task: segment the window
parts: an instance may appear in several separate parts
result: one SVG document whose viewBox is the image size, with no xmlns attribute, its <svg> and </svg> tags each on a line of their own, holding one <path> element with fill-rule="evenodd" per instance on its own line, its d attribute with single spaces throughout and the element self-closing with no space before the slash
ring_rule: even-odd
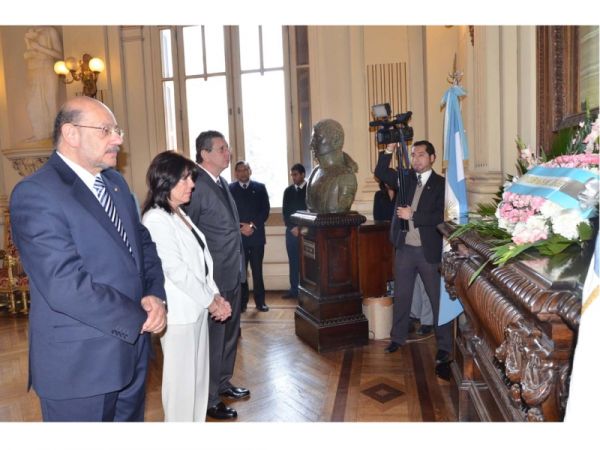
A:
<svg viewBox="0 0 600 450">
<path fill-rule="evenodd" d="M 232 162 L 229 170 L 221 174 L 230 181 L 236 160 L 243 159 L 248 161 L 252 169 L 252 178 L 266 185 L 272 207 L 280 207 L 284 190 L 288 183 L 289 166 L 302 159 L 300 148 L 307 148 L 310 140 L 310 113 L 308 73 L 308 39 L 297 39 L 293 27 L 267 26 L 185 26 L 160 29 L 162 73 L 162 84 L 167 148 L 178 148 L 195 160 L 195 139 L 201 131 L 212 129 L 223 132 L 232 149 Z M 303 62 L 299 64 L 290 55 L 296 55 Z M 290 51 L 292 42 L 296 47 Z"/>
</svg>

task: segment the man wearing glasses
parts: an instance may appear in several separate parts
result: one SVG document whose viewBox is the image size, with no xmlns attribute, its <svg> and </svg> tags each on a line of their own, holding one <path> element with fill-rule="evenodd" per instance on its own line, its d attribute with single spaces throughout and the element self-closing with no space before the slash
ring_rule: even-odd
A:
<svg viewBox="0 0 600 450">
<path fill-rule="evenodd" d="M 13 237 L 30 280 L 31 300 L 29 339 L 30 383 L 40 398 L 43 421 L 144 421 L 145 384 L 150 348 L 150 333 L 160 333 L 166 325 L 164 278 L 159 257 L 147 229 L 140 223 L 132 195 L 122 176 L 115 169 L 119 148 L 123 141 L 123 132 L 116 124 L 114 115 L 104 104 L 87 97 L 77 97 L 64 104 L 55 119 L 53 140 L 56 150 L 40 170 L 20 182 L 11 193 L 10 206 Z"/>
</svg>

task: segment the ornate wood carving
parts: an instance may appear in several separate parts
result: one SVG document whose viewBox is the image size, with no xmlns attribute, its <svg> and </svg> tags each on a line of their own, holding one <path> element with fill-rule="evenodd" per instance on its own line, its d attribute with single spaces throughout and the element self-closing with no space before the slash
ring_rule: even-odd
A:
<svg viewBox="0 0 600 450">
<path fill-rule="evenodd" d="M 542 149 L 550 150 L 553 136 L 560 128 L 578 123 L 564 120 L 581 112 L 581 107 L 578 103 L 579 83 L 579 75 L 578 26 L 537 26 L 537 113 L 537 134 L 538 144 Z"/>
<path fill-rule="evenodd" d="M 491 256 L 491 246 L 475 232 L 469 232 L 452 241 L 452 251 L 443 254 L 442 273 L 451 295 L 460 298 L 465 309 L 466 323 L 459 327 L 456 346 L 456 363 L 462 365 L 454 370 L 457 387 L 470 395 L 459 395 L 459 411 L 475 411 L 470 415 L 461 416 L 461 420 L 560 421 L 565 411 L 571 360 L 581 312 L 580 285 L 574 282 L 552 280 L 522 263 L 507 264 L 503 267 L 487 267 L 469 287 L 469 280 L 481 264 Z M 446 224 L 440 227 L 447 237 L 452 231 L 453 226 Z M 478 371 L 469 368 L 474 364 Z"/>
</svg>

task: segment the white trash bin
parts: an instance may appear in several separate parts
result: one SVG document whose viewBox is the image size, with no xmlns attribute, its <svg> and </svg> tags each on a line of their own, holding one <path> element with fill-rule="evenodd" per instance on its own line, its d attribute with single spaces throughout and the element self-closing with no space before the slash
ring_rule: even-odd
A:
<svg viewBox="0 0 600 450">
<path fill-rule="evenodd" d="M 362 305 L 363 313 L 366 317 L 368 321 L 369 339 L 379 340 L 382 339 L 389 339 L 392 325 L 393 307 L 393 297 L 371 297 L 363 299 Z"/>
</svg>

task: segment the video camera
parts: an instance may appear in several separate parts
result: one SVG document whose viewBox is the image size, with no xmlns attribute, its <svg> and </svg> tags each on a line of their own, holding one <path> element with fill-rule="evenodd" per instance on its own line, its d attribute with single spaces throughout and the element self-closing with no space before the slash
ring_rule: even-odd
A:
<svg viewBox="0 0 600 450">
<path fill-rule="evenodd" d="M 413 138 L 413 129 L 407 124 L 412 115 L 412 111 L 408 111 L 394 116 L 394 119 L 390 119 L 391 115 L 390 103 L 385 103 L 372 106 L 372 114 L 375 120 L 368 123 L 370 127 L 380 127 L 377 131 L 376 137 L 378 145 L 386 145 L 392 143 L 406 142 Z"/>
</svg>

